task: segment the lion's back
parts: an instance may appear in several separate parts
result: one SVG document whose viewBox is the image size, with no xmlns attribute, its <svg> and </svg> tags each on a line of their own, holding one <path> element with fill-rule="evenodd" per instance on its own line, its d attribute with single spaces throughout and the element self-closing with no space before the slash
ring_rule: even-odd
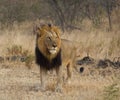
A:
<svg viewBox="0 0 120 100">
<path fill-rule="evenodd" d="M 76 55 L 76 51 L 77 49 L 73 42 L 65 39 L 62 39 L 61 49 L 62 53 L 63 64 L 64 63 L 66 63 L 70 61 L 74 62 Z"/>
</svg>

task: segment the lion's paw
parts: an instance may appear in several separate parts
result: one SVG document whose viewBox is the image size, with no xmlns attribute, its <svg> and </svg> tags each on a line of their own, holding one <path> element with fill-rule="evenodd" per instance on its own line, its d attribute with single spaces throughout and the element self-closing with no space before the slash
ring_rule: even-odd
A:
<svg viewBox="0 0 120 100">
<path fill-rule="evenodd" d="M 58 86 L 55 88 L 55 92 L 57 92 L 62 93 L 63 91 L 63 87 L 62 86 Z"/>
<path fill-rule="evenodd" d="M 32 86 L 31 90 L 37 92 L 39 91 L 44 92 L 46 91 L 46 88 L 43 86 L 37 85 L 33 87 Z"/>
<path fill-rule="evenodd" d="M 67 79 L 64 83 L 70 85 L 71 83 L 71 79 Z"/>
</svg>

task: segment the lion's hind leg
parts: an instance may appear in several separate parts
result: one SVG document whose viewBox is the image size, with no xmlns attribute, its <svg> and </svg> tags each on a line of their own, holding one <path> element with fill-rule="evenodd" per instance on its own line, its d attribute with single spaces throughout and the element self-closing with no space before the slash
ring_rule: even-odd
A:
<svg viewBox="0 0 120 100">
<path fill-rule="evenodd" d="M 71 64 L 72 66 L 71 62 L 69 62 L 66 67 L 67 67 L 67 83 L 70 84 L 71 82 L 72 72 L 72 68 Z"/>
</svg>

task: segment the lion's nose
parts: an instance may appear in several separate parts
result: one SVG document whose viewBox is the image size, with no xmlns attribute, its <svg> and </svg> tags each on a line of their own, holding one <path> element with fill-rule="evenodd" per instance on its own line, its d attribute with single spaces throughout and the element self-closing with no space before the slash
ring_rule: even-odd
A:
<svg viewBox="0 0 120 100">
<path fill-rule="evenodd" d="M 55 43 L 54 42 L 53 47 L 57 47 L 57 44 Z"/>
</svg>

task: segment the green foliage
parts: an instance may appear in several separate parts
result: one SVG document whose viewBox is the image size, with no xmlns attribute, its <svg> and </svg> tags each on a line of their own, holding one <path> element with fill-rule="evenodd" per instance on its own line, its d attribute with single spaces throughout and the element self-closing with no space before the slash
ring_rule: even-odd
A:
<svg viewBox="0 0 120 100">
<path fill-rule="evenodd" d="M 113 84 L 107 87 L 105 87 L 104 92 L 104 100 L 119 100 L 120 92 L 120 88 L 119 90 L 118 84 Z"/>
<path fill-rule="evenodd" d="M 30 51 L 23 49 L 21 45 L 12 45 L 12 46 L 7 48 L 7 54 L 11 56 L 26 56 L 30 53 L 28 52 Z"/>
<path fill-rule="evenodd" d="M 12 45 L 12 46 L 7 48 L 7 54 L 10 55 L 18 55 L 22 53 L 22 46 L 18 45 Z"/>
<path fill-rule="evenodd" d="M 25 65 L 30 69 L 32 64 L 35 59 L 35 56 L 31 54 L 27 55 L 27 56 L 25 60 Z"/>
<path fill-rule="evenodd" d="M 29 51 L 22 48 L 22 46 L 21 45 L 12 45 L 11 47 L 7 48 L 7 53 L 8 55 L 7 56 L 11 59 L 11 58 L 14 59 L 15 62 L 16 58 L 18 58 L 20 62 L 21 61 L 21 62 L 25 62 L 25 64 L 28 68 L 31 68 L 31 65 L 33 64 L 33 62 L 35 60 L 35 56 L 32 54 Z M 13 58 L 14 57 L 14 58 Z M 12 60 L 13 61 L 13 60 Z"/>
</svg>

